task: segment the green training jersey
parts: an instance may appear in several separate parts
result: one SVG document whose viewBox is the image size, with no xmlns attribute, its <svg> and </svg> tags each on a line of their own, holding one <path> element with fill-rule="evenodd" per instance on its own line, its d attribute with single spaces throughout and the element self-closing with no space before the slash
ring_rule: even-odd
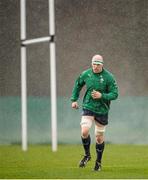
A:
<svg viewBox="0 0 148 180">
<path fill-rule="evenodd" d="M 84 71 L 80 74 L 80 75 L 75 82 L 74 87 L 72 92 L 71 101 L 74 102 L 78 100 L 79 96 L 81 90 L 84 85 L 86 86 L 86 91 L 84 96 L 83 101 L 82 107 L 98 114 L 107 114 L 110 108 L 110 104 L 111 100 L 113 100 L 117 99 L 118 95 L 118 89 L 116 81 L 114 77 L 110 72 L 105 69 L 101 70 L 103 71 L 99 73 L 94 73 L 92 69 L 88 69 Z M 91 94 L 93 90 L 99 91 L 102 95 L 103 96 L 99 99 L 93 99 L 91 95 Z"/>
</svg>

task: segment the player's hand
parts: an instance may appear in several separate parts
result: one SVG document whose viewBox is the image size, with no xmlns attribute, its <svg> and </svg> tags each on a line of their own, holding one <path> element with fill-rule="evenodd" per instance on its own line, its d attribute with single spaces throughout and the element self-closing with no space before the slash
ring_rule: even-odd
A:
<svg viewBox="0 0 148 180">
<path fill-rule="evenodd" d="M 95 99 L 100 99 L 102 96 L 102 94 L 98 91 L 93 90 L 91 94 L 92 98 Z"/>
<path fill-rule="evenodd" d="M 72 108 L 76 109 L 80 108 L 79 107 L 77 102 L 72 102 L 72 106 L 71 104 Z"/>
</svg>

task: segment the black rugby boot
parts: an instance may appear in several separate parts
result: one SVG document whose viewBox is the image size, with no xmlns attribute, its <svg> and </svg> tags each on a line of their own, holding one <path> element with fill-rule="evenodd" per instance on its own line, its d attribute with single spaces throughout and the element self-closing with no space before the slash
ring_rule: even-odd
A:
<svg viewBox="0 0 148 180">
<path fill-rule="evenodd" d="M 87 163 L 87 162 L 91 160 L 91 156 L 89 155 L 85 155 L 82 159 L 79 164 L 79 167 L 85 167 Z"/>
<path fill-rule="evenodd" d="M 95 164 L 94 169 L 92 170 L 97 171 L 101 171 L 101 163 L 96 161 Z"/>
</svg>

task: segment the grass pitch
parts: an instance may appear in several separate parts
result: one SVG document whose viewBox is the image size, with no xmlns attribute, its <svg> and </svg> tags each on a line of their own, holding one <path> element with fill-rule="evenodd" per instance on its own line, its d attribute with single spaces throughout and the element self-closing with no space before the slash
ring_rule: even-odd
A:
<svg viewBox="0 0 148 180">
<path fill-rule="evenodd" d="M 85 168 L 79 168 L 78 163 L 83 153 L 83 149 L 81 145 L 59 145 L 58 152 L 52 152 L 50 146 L 46 145 L 30 145 L 28 152 L 22 152 L 20 145 L 0 146 L 0 178 L 11 179 L 9 178 L 21 179 L 25 178 L 46 179 L 104 179 L 126 179 L 124 178 L 133 179 L 141 179 L 148 178 L 148 145 L 113 145 L 107 144 L 104 153 L 102 165 L 103 167 L 101 172 L 93 172 L 92 169 L 94 165 L 95 157 L 95 147 L 93 144 L 91 147 L 92 160 L 89 162 Z"/>
</svg>

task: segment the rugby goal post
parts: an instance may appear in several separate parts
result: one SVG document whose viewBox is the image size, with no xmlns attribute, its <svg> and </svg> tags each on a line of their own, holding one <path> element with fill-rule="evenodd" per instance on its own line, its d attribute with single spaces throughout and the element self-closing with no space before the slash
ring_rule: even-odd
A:
<svg viewBox="0 0 148 180">
<path fill-rule="evenodd" d="M 57 151 L 57 105 L 56 84 L 56 54 L 55 49 L 56 51 L 54 39 L 55 35 L 55 16 L 54 9 L 55 11 L 54 4 L 54 0 L 48 0 L 49 20 L 49 36 L 32 39 L 27 39 L 26 30 L 26 0 L 20 0 L 20 26 L 21 46 L 21 110 L 22 130 L 22 149 L 23 151 L 27 151 L 28 147 L 27 130 L 27 68 L 26 64 L 27 58 L 26 53 L 27 55 L 27 45 L 44 42 L 49 42 L 50 58 L 50 75 L 51 95 L 51 137 L 52 151 Z"/>
</svg>

